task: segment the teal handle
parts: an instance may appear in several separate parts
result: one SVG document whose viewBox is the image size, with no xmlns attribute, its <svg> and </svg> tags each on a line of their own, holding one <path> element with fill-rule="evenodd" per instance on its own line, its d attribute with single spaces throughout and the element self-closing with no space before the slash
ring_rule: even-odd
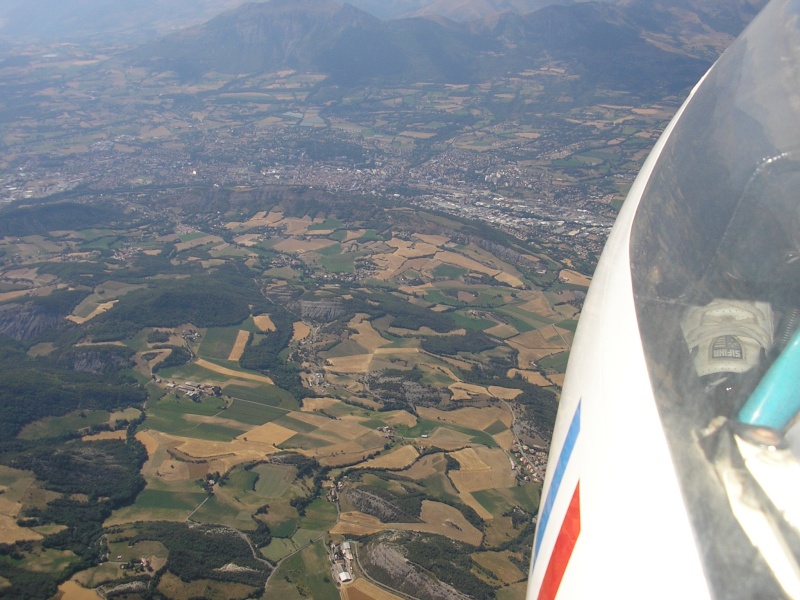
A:
<svg viewBox="0 0 800 600">
<path fill-rule="evenodd" d="M 800 330 L 798 330 L 761 380 L 739 412 L 737 421 L 749 425 L 767 427 L 778 430 L 784 430 L 800 409 Z"/>
</svg>

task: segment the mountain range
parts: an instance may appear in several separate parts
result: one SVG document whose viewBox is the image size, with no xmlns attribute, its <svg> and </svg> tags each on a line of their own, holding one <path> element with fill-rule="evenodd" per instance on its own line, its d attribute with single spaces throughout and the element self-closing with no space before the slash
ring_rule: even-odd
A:
<svg viewBox="0 0 800 600">
<path fill-rule="evenodd" d="M 694 82 L 754 13 L 756 6 L 727 0 L 720 0 L 711 11 L 712 3 L 687 0 L 661 5 L 644 0 L 626 0 L 620 3 L 585 2 L 562 5 L 553 4 L 525 14 L 509 11 L 466 22 L 457 22 L 441 17 L 418 17 L 382 20 L 349 4 L 341 4 L 332 0 L 274 0 L 263 3 L 247 3 L 203 23 L 141 46 L 124 56 L 127 62 L 160 72 L 172 71 L 189 80 L 210 72 L 245 74 L 291 69 L 326 73 L 330 84 L 347 86 L 394 81 L 426 81 L 450 83 L 474 83 L 530 69 L 557 66 L 579 77 L 583 87 L 604 87 L 647 96 L 681 91 Z"/>
<path fill-rule="evenodd" d="M 203 23 L 220 14 L 244 4 L 244 0 L 138 0 L 134 3 L 117 0 L 4 0 L 0 5 L 0 39 L 15 42 L 109 40 L 125 43 L 150 41 L 166 33 Z M 761 0 L 603 0 L 600 4 L 610 4 L 622 7 L 630 14 L 636 14 L 641 23 L 649 22 L 648 29 L 665 27 L 670 30 L 685 28 L 692 30 L 702 29 L 713 38 L 716 31 L 735 35 L 754 15 L 765 2 Z M 418 17 L 442 17 L 459 22 L 469 22 L 509 12 L 524 15 L 553 5 L 568 6 L 583 3 L 578 0 L 350 0 L 350 4 L 382 20 Z"/>
</svg>

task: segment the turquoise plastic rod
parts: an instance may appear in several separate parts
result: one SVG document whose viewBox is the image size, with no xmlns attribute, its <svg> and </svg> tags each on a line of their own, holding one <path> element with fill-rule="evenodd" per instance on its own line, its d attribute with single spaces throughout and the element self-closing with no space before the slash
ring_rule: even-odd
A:
<svg viewBox="0 0 800 600">
<path fill-rule="evenodd" d="M 764 376 L 739 412 L 738 421 L 744 424 L 767 427 L 778 430 L 783 430 L 800 410 L 800 330 L 798 330 L 782 353 L 778 357 Z"/>
</svg>

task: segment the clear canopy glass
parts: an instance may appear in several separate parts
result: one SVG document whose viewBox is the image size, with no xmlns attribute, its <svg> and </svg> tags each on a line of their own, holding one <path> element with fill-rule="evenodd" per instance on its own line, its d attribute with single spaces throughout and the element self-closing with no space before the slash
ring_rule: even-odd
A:
<svg viewBox="0 0 800 600">
<path fill-rule="evenodd" d="M 653 389 L 713 594 L 723 598 L 769 598 L 800 594 L 800 537 L 795 512 L 800 510 L 800 427 L 795 427 L 800 409 L 800 108 L 800 0 L 773 0 L 706 76 L 676 124 L 654 168 L 634 218 L 630 247 L 632 280 L 638 320 Z"/>
</svg>

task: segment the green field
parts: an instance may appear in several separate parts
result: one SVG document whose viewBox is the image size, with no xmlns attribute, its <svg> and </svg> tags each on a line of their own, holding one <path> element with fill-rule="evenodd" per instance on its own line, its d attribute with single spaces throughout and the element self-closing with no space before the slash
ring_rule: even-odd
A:
<svg viewBox="0 0 800 600">
<path fill-rule="evenodd" d="M 217 493 L 206 501 L 192 516 L 192 520 L 203 523 L 210 524 L 218 523 L 230 526 L 240 530 L 254 530 L 256 525 L 249 511 L 243 510 L 245 507 L 232 505 L 218 497 L 222 494 Z"/>
<path fill-rule="evenodd" d="M 463 313 L 457 311 L 448 314 L 455 322 L 457 326 L 465 329 L 479 331 L 483 331 L 497 325 L 497 323 L 489 319 L 481 318 L 474 318 Z"/>
<path fill-rule="evenodd" d="M 164 490 L 145 489 L 137 496 L 134 506 L 141 509 L 158 509 L 185 510 L 190 512 L 206 499 L 207 494 L 199 489 L 196 493 L 162 491 Z"/>
<path fill-rule="evenodd" d="M 291 538 L 297 530 L 298 526 L 298 520 L 295 518 L 283 521 L 276 527 L 272 527 L 272 535 L 276 538 Z"/>
<path fill-rule="evenodd" d="M 434 268 L 432 274 L 437 278 L 457 279 L 459 277 L 468 273 L 468 269 L 449 264 L 444 263 Z"/>
<path fill-rule="evenodd" d="M 261 549 L 261 555 L 272 562 L 276 562 L 296 551 L 296 548 L 290 538 L 279 538 L 274 536 L 274 530 L 273 533 L 273 538 L 270 544 L 266 547 Z"/>
<path fill-rule="evenodd" d="M 230 441 L 242 433 L 246 428 L 237 429 L 214 423 L 207 423 L 199 419 L 192 420 L 186 415 L 195 415 L 208 417 L 216 415 L 225 416 L 224 411 L 219 407 L 224 406 L 224 402 L 215 397 L 206 396 L 199 402 L 194 402 L 184 397 L 176 398 L 171 394 L 166 396 L 155 405 L 148 409 L 145 426 L 163 432 L 212 441 Z"/>
<path fill-rule="evenodd" d="M 490 425 L 484 429 L 484 432 L 491 435 L 495 435 L 504 432 L 509 428 L 502 422 L 497 420 Z"/>
<path fill-rule="evenodd" d="M 180 238 L 181 242 L 187 242 L 202 238 L 207 236 L 208 234 L 201 232 L 188 233 L 190 234 L 181 235 Z"/>
<path fill-rule="evenodd" d="M 271 579 L 265 597 L 278 598 L 284 600 L 310 598 L 317 600 L 339 600 L 340 594 L 336 587 L 331 581 L 331 576 L 324 543 L 320 541 L 312 544 L 283 562 L 276 573 Z"/>
<path fill-rule="evenodd" d="M 561 352 L 543 358 L 538 361 L 537 365 L 542 368 L 555 370 L 561 373 L 565 373 L 569 357 L 569 352 Z"/>
<path fill-rule="evenodd" d="M 264 404 L 260 404 L 249 401 L 233 400 L 232 404 L 225 412 L 223 416 L 227 419 L 235 420 L 245 424 L 256 425 L 261 425 L 269 421 L 273 421 L 286 414 L 284 410 L 272 407 Z"/>
<path fill-rule="evenodd" d="M 573 319 L 569 319 L 555 323 L 556 326 L 574 333 L 577 328 L 578 321 Z"/>
<path fill-rule="evenodd" d="M 324 222 L 312 224 L 308 228 L 309 231 L 316 231 L 335 230 L 344 227 L 344 224 L 339 220 L 335 218 L 327 218 Z"/>
<path fill-rule="evenodd" d="M 201 357 L 214 359 L 227 360 L 237 338 L 239 330 L 238 326 L 233 327 L 217 328 L 209 328 L 206 333 L 200 346 L 197 352 Z"/>
<path fill-rule="evenodd" d="M 290 393 L 276 386 L 265 383 L 258 383 L 252 385 L 248 383 L 247 385 L 239 384 L 229 384 L 223 387 L 223 394 L 232 398 L 265 405 L 283 408 L 289 410 L 295 410 L 299 409 L 298 403 Z"/>
<path fill-rule="evenodd" d="M 91 411 L 77 411 L 61 417 L 46 418 L 28 425 L 20 432 L 19 438 L 32 440 L 59 436 L 71 432 L 75 432 L 88 427 L 108 423 L 111 416 L 109 412 L 102 410 L 95 410 Z"/>
<path fill-rule="evenodd" d="M 351 356 L 369 354 L 367 350 L 356 342 L 350 339 L 346 339 L 329 350 L 329 351 L 319 354 L 325 358 L 338 358 L 347 356 Z"/>
<path fill-rule="evenodd" d="M 316 431 L 317 427 L 308 423 L 295 419 L 288 415 L 284 414 L 280 419 L 276 420 L 278 424 L 298 432 L 305 433 L 310 433 Z"/>
<path fill-rule="evenodd" d="M 279 498 L 285 494 L 291 487 L 296 475 L 296 470 L 294 467 L 263 464 L 254 467 L 251 472 L 259 477 L 255 481 L 254 492 L 260 496 L 267 498 Z"/>
<path fill-rule="evenodd" d="M 330 256 L 322 256 L 319 262 L 321 266 L 327 271 L 335 273 L 353 273 L 355 270 L 355 260 L 358 256 L 354 253 L 344 253 Z"/>
</svg>

